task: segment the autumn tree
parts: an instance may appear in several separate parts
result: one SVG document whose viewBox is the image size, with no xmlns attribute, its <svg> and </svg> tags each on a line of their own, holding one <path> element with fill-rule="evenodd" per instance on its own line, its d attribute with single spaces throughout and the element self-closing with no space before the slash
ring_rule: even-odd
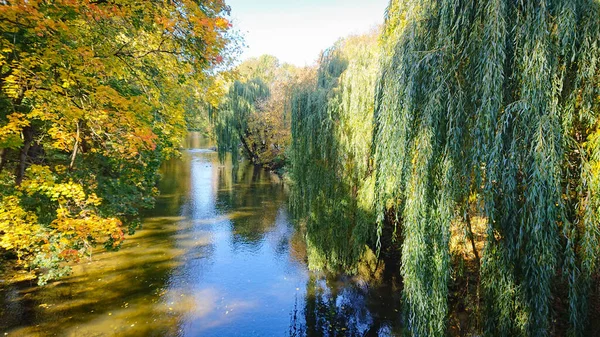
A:
<svg viewBox="0 0 600 337">
<path fill-rule="evenodd" d="M 220 0 L 200 2 L 185 0 L 165 2 L 143 1 L 66 1 L 19 0 L 0 3 L 0 185 L 0 240 L 2 248 L 14 254 L 31 266 L 57 266 L 62 260 L 84 256 L 96 242 L 115 248 L 123 239 L 124 223 L 133 224 L 139 208 L 152 205 L 158 168 L 161 160 L 175 154 L 186 128 L 185 109 L 200 102 L 207 94 L 200 86 L 210 87 L 212 67 L 226 61 L 222 54 L 227 46 L 229 24 L 225 17 L 229 8 Z"/>
</svg>

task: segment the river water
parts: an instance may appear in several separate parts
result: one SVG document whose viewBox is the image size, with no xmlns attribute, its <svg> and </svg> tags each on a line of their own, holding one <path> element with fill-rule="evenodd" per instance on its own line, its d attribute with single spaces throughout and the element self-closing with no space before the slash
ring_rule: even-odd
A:
<svg viewBox="0 0 600 337">
<path fill-rule="evenodd" d="M 29 281 L 0 287 L 0 335 L 15 336 L 393 336 L 400 335 L 399 292 L 391 282 L 370 276 L 349 276 L 308 271 L 306 263 L 306 250 L 302 235 L 292 224 L 288 213 L 286 186 L 274 175 L 260 168 L 242 163 L 235 170 L 230 162 L 220 163 L 216 155 L 201 138 L 193 134 L 182 157 L 163 164 L 160 186 L 161 195 L 157 200 L 156 207 L 145 214 L 142 228 L 129 238 L 118 252 L 98 252 L 90 260 L 75 266 L 72 275 L 43 287 L 38 287 Z"/>
</svg>

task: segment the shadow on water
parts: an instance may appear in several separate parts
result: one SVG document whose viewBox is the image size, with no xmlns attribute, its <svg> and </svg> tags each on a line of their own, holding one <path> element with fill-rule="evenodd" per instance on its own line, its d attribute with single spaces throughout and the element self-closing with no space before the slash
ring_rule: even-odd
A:
<svg viewBox="0 0 600 337">
<path fill-rule="evenodd" d="M 307 293 L 302 303 L 297 304 L 292 314 L 289 332 L 289 336 L 400 336 L 401 332 L 399 292 L 393 293 L 389 283 L 372 286 L 359 279 L 353 279 L 347 276 L 333 275 L 318 275 L 313 273 L 309 277 L 306 285 Z"/>
<path fill-rule="evenodd" d="M 25 336 L 64 335 L 70 336 L 85 335 L 174 335 L 173 327 L 182 312 L 170 312 L 163 299 L 171 271 L 181 264 L 181 258 L 185 253 L 185 249 L 178 249 L 172 245 L 172 238 L 177 236 L 178 229 L 173 224 L 175 219 L 169 217 L 146 222 L 146 228 L 130 239 L 119 252 L 97 254 L 92 261 L 75 266 L 72 275 L 45 287 L 39 288 L 29 283 L 13 284 L 8 290 L 8 294 L 14 294 L 11 299 L 4 298 L 8 303 L 4 306 L 0 320 L 1 326 L 9 328 L 9 335 Z"/>
<path fill-rule="evenodd" d="M 354 277 L 309 272 L 306 267 L 307 256 L 303 235 L 295 230 L 288 217 L 286 189 L 276 176 L 260 168 L 242 163 L 235 170 L 229 162 L 219 163 L 215 153 L 207 150 L 194 149 L 184 151 L 182 158 L 165 163 L 162 169 L 161 194 L 154 209 L 146 212 L 141 230 L 129 237 L 118 252 L 95 251 L 93 258 L 74 266 L 70 276 L 44 287 L 38 287 L 29 282 L 5 284 L 0 287 L 0 333 L 15 336 L 387 336 L 399 335 L 399 300 L 392 281 L 366 275 Z M 188 147 L 211 147 L 203 139 L 192 136 Z"/>
</svg>

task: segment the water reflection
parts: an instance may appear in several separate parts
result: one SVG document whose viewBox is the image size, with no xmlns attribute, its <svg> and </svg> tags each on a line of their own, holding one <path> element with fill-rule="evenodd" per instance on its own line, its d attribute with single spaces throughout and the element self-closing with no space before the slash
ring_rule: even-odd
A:
<svg viewBox="0 0 600 337">
<path fill-rule="evenodd" d="M 283 184 L 278 181 L 277 177 L 259 167 L 252 165 L 246 165 L 230 174 L 224 172 L 220 175 L 219 188 L 217 192 L 217 209 L 222 213 L 229 213 L 231 222 L 233 235 L 232 242 L 234 249 L 258 249 L 263 241 L 265 234 L 272 230 L 277 217 L 286 217 L 283 207 L 286 198 Z"/>
<path fill-rule="evenodd" d="M 307 293 L 304 300 L 304 306 L 301 319 L 297 317 L 295 311 L 290 329 L 290 336 L 381 336 L 400 335 L 399 306 L 399 299 L 391 293 L 391 289 L 386 286 L 381 286 L 372 287 L 363 282 L 344 277 L 335 276 L 321 277 L 311 274 L 307 282 Z"/>
<path fill-rule="evenodd" d="M 342 276 L 311 273 L 306 268 L 306 249 L 302 235 L 295 231 L 288 218 L 285 187 L 276 176 L 254 166 L 242 164 L 234 169 L 230 163 L 220 164 L 214 152 L 204 149 L 185 150 L 182 158 L 165 163 L 156 208 L 147 212 L 142 229 L 128 239 L 120 251 L 111 253 L 97 252 L 91 261 L 75 266 L 71 276 L 40 289 L 31 283 L 5 284 L 0 290 L 0 332 L 13 336 L 376 336 L 399 335 L 398 321 L 399 299 L 392 295 L 400 293 L 390 282 L 366 274 L 352 278 Z M 197 137 L 192 139 L 193 146 L 206 148 L 210 146 Z"/>
</svg>

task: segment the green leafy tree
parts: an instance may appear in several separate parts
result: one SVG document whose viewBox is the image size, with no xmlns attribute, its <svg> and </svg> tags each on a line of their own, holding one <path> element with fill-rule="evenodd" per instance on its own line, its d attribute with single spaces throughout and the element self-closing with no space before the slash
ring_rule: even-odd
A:
<svg viewBox="0 0 600 337">
<path fill-rule="evenodd" d="M 217 108 L 213 109 L 211 114 L 220 155 L 232 152 L 236 161 L 240 144 L 244 155 L 254 163 L 273 169 L 281 169 L 287 161 L 286 149 L 290 141 L 290 102 L 291 90 L 303 75 L 306 70 L 287 64 L 280 64 L 279 60 L 269 55 L 265 55 L 258 58 L 252 58 L 239 65 L 234 71 L 237 75 L 237 79 L 229 86 L 229 91 Z"/>
<path fill-rule="evenodd" d="M 375 86 L 377 80 L 379 51 L 377 31 L 367 35 L 350 37 L 339 41 L 331 48 L 323 52 L 316 78 L 297 87 L 292 96 L 292 151 L 290 172 L 293 182 L 292 207 L 305 224 L 308 248 L 309 266 L 314 269 L 325 268 L 353 270 L 367 243 L 372 243 L 376 236 L 373 213 L 373 189 L 374 177 L 370 160 Z"/>
<path fill-rule="evenodd" d="M 377 174 L 376 191 L 380 227 L 387 212 L 402 224 L 402 273 L 407 331 L 411 336 L 442 336 L 446 334 L 448 311 L 449 250 L 448 245 L 450 224 L 468 209 L 470 197 L 474 196 L 478 212 L 487 222 L 487 241 L 481 265 L 481 282 L 483 298 L 484 333 L 488 336 L 548 336 L 553 329 L 552 298 L 563 294 L 557 284 L 566 284 L 571 336 L 582 336 L 587 322 L 587 305 L 592 275 L 597 269 L 599 242 L 598 125 L 600 76 L 597 58 L 600 53 L 600 3 L 596 1 L 488 1 L 484 2 L 392 0 L 387 11 L 381 77 L 376 95 L 374 153 Z"/>
</svg>

